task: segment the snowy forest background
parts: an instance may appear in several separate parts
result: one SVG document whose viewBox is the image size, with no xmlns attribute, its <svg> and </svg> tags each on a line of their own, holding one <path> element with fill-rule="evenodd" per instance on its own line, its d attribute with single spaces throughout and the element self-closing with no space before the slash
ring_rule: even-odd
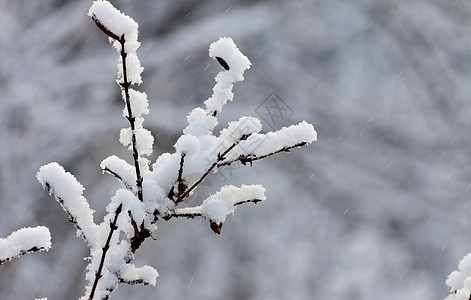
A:
<svg viewBox="0 0 471 300">
<path fill-rule="evenodd" d="M 301 0 L 291 1 L 171 0 L 141 1 L 121 0 L 111 2 L 139 23 L 141 47 L 138 54 L 144 68 L 142 90 L 149 95 L 151 113 L 146 118 L 146 126 L 156 137 L 154 156 L 169 151 L 185 126 L 187 113 L 210 96 L 215 74 L 222 68 L 206 54 L 209 44 L 222 36 L 231 36 L 253 63 L 243 82 L 234 87 L 235 98 L 219 117 L 222 125 L 243 115 L 256 115 L 266 109 L 265 100 L 274 92 L 290 107 L 283 116 L 265 120 L 264 127 L 276 129 L 305 120 L 315 125 L 319 142 L 292 152 L 211 176 L 201 194 L 226 184 L 262 183 L 267 189 L 267 201 L 261 205 L 239 207 L 236 217 L 229 217 L 219 237 L 213 234 L 206 221 L 173 220 L 159 223 L 156 241 L 147 240 L 136 257 L 136 265 L 154 265 L 160 273 L 156 287 L 120 286 L 111 299 L 272 299 L 440 299 L 447 295 L 445 279 L 471 247 L 471 3 L 466 1 L 419 0 L 407 1 L 366 0 L 336 1 Z M 57 160 L 86 187 L 86 195 L 99 220 L 118 185 L 112 176 L 102 174 L 98 163 L 109 155 L 130 156 L 118 142 L 119 129 L 127 125 L 122 115 L 122 102 L 115 80 L 117 54 L 86 14 L 92 1 L 44 0 L 40 1 L 0 0 L 0 209 L 0 237 L 5 237 L 19 227 L 45 225 L 51 229 L 53 248 L 48 252 L 29 255 L 0 267 L 0 299 L 30 299 L 47 296 L 51 299 L 73 299 L 83 295 L 86 248 L 60 207 L 37 183 L 35 175 L 41 165 Z"/>
</svg>

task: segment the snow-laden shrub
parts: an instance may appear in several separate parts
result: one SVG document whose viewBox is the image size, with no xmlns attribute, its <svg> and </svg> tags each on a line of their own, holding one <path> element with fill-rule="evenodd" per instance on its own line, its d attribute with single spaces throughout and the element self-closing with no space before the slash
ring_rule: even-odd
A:
<svg viewBox="0 0 471 300">
<path fill-rule="evenodd" d="M 93 212 L 83 194 L 84 188 L 75 178 L 56 162 L 40 167 L 37 178 L 44 188 L 54 195 L 77 228 L 77 235 L 83 238 L 90 249 L 90 255 L 86 278 L 88 282 L 83 299 L 108 299 L 113 290 L 121 283 L 155 285 L 158 272 L 150 266 L 137 267 L 132 263 L 135 254 L 141 245 L 157 228 L 157 221 L 181 217 L 193 219 L 199 217 L 207 219 L 213 231 L 219 235 L 228 214 L 233 214 L 238 206 L 245 203 L 257 203 L 265 200 L 265 189 L 260 185 L 225 186 L 195 207 L 179 207 L 205 178 L 222 167 L 237 163 L 246 164 L 311 143 L 318 138 L 313 126 L 305 122 L 268 133 L 261 133 L 261 122 L 253 117 L 243 117 L 231 123 L 218 134 L 213 133 L 218 121 L 217 116 L 227 102 L 233 100 L 232 90 L 234 83 L 242 81 L 245 70 L 250 68 L 251 63 L 239 50 L 231 38 L 224 37 L 210 45 L 209 55 L 220 63 L 224 70 L 217 74 L 212 96 L 204 102 L 205 107 L 194 108 L 187 117 L 188 125 L 174 145 L 175 152 L 162 154 L 152 165 L 147 157 L 152 153 L 154 139 L 150 131 L 144 128 L 144 116 L 149 113 L 147 95 L 132 88 L 141 83 L 142 68 L 136 53 L 140 45 L 138 41 L 138 25 L 134 20 L 120 12 L 107 1 L 94 1 L 88 14 L 106 35 L 119 54 L 118 73 L 117 79 L 125 105 L 123 115 L 129 122 L 129 127 L 120 130 L 120 142 L 132 152 L 133 165 L 113 155 L 102 161 L 101 168 L 118 179 L 122 185 L 112 198 L 106 209 L 104 220 L 98 224 L 94 222 Z"/>
</svg>

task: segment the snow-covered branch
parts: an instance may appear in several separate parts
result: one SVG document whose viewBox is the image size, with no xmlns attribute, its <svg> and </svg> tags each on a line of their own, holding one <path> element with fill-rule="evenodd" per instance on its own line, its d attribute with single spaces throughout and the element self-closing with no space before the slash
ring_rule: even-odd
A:
<svg viewBox="0 0 471 300">
<path fill-rule="evenodd" d="M 239 50 L 231 38 L 223 37 L 209 46 L 209 55 L 220 63 L 223 69 L 216 76 L 212 95 L 204 103 L 205 108 L 197 107 L 187 115 L 188 125 L 174 145 L 175 152 L 161 154 L 152 166 L 146 157 L 152 154 L 154 139 L 150 131 L 143 127 L 144 117 L 149 111 L 147 95 L 131 88 L 141 83 L 142 68 L 136 52 L 140 45 L 138 41 L 138 25 L 134 20 L 120 12 L 108 0 L 93 1 L 88 14 L 106 35 L 119 54 L 117 83 L 120 87 L 124 104 L 123 115 L 129 122 L 129 127 L 121 129 L 119 139 L 122 145 L 132 152 L 133 165 L 113 155 L 103 160 L 100 165 L 104 173 L 109 173 L 120 181 L 122 188 L 117 190 L 106 208 L 106 215 L 101 223 L 95 224 L 92 211 L 83 195 L 84 189 L 73 176 L 56 163 L 51 163 L 40 168 L 37 177 L 44 188 L 54 195 L 89 246 L 90 256 L 86 276 L 88 282 L 82 300 L 107 299 L 120 283 L 155 285 L 158 272 L 148 265 L 137 269 L 132 263 L 135 254 L 142 244 L 157 228 L 156 221 L 182 217 L 192 218 L 202 217 L 208 220 L 213 231 L 219 235 L 228 215 L 233 214 L 238 206 L 245 203 L 256 203 L 266 200 L 265 189 L 260 185 L 224 186 L 216 193 L 208 197 L 197 207 L 178 208 L 210 174 L 221 167 L 238 161 L 244 164 L 309 144 L 316 140 L 316 133 L 312 125 L 305 122 L 265 134 L 261 133 L 262 125 L 257 118 L 246 116 L 232 122 L 216 136 L 213 132 L 218 123 L 217 117 L 226 103 L 234 98 L 232 91 L 234 83 L 242 81 L 246 71 L 252 63 Z"/>
<path fill-rule="evenodd" d="M 48 228 L 43 226 L 38 226 L 33 228 L 29 227 L 20 229 L 12 233 L 6 238 L 0 238 L 0 265 L 15 258 L 32 252 L 43 251 L 48 251 L 51 247 L 51 236 Z"/>
<path fill-rule="evenodd" d="M 260 185 L 242 185 L 240 188 L 231 185 L 222 187 L 220 191 L 205 199 L 200 206 L 175 209 L 172 217 L 184 217 L 188 218 L 203 217 L 209 220 L 211 229 L 217 234 L 220 234 L 222 226 L 227 216 L 234 213 L 237 206 L 246 203 L 257 203 L 265 200 L 265 189 Z"/>
<path fill-rule="evenodd" d="M 73 223 L 77 228 L 77 235 L 82 237 L 89 245 L 95 245 L 97 241 L 96 238 L 97 227 L 93 220 L 93 210 L 90 209 L 88 202 L 83 195 L 84 188 L 76 179 L 73 175 L 65 171 L 63 167 L 54 162 L 44 166 L 42 166 L 36 176 L 38 180 L 49 193 L 54 195 L 55 199 L 59 202 L 64 210 L 69 216 L 69 221 Z"/>
</svg>

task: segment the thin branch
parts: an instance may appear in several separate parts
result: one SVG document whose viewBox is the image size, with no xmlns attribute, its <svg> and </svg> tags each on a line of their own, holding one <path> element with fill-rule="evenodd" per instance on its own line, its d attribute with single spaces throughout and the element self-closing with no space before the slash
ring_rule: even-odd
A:
<svg viewBox="0 0 471 300">
<path fill-rule="evenodd" d="M 138 199 L 143 203 L 143 193 L 142 188 L 143 182 L 143 178 L 141 174 L 139 163 L 139 154 L 137 148 L 137 144 L 135 132 L 135 118 L 132 113 L 130 98 L 129 89 L 132 83 L 128 81 L 127 74 L 127 67 L 126 60 L 127 54 L 125 51 L 125 38 L 123 34 L 118 40 L 121 45 L 121 49 L 120 53 L 122 61 L 123 71 L 123 82 L 119 83 L 124 90 L 125 94 L 125 101 L 127 109 L 128 114 L 127 119 L 129 120 L 132 134 L 132 142 L 133 156 L 136 173 L 136 182 Z"/>
<path fill-rule="evenodd" d="M 92 19 L 96 24 L 98 28 L 102 30 L 105 34 L 112 38 L 116 40 L 119 40 L 119 37 L 114 33 L 110 30 L 97 19 L 95 15 L 94 16 L 93 14 Z"/>
<path fill-rule="evenodd" d="M 118 174 L 107 167 L 106 166 L 103 170 L 103 171 L 108 173 L 112 175 L 118 179 L 126 188 L 136 194 L 136 193 L 133 187 L 128 183 Z"/>
<path fill-rule="evenodd" d="M 184 183 L 182 178 L 183 172 L 184 163 L 184 159 L 186 155 L 184 152 L 182 152 L 180 161 L 180 165 L 178 173 L 178 177 L 177 181 L 178 185 L 178 194 L 175 204 L 177 204 L 184 200 L 182 196 L 185 191 L 185 190 L 187 187 Z"/>
<path fill-rule="evenodd" d="M 144 281 L 143 279 L 132 280 L 130 281 L 131 280 L 126 280 L 122 278 L 119 278 L 119 282 L 121 283 L 125 283 L 131 285 L 143 284 L 144 285 L 149 285 L 149 283 Z"/>
<path fill-rule="evenodd" d="M 92 245 L 85 233 L 80 226 L 76 220 L 76 219 L 70 212 L 65 204 L 63 199 L 57 195 L 51 185 L 47 182 L 44 182 L 47 191 L 50 195 L 53 194 L 55 199 L 56 199 L 67 214 L 69 218 L 67 219 L 82 233 L 82 237 L 88 245 Z"/>
<path fill-rule="evenodd" d="M 200 177 L 200 179 L 195 182 L 181 197 L 181 199 L 183 199 L 189 195 L 203 180 L 207 177 L 216 166 L 218 166 L 218 163 L 224 160 L 226 155 L 241 141 L 247 139 L 249 135 L 244 135 L 241 139 L 232 144 L 228 149 L 221 154 L 219 153 L 217 156 L 217 161 L 213 163 L 209 169 Z"/>
<path fill-rule="evenodd" d="M 115 216 L 113 221 L 110 225 L 110 231 L 106 242 L 103 248 L 103 250 L 99 267 L 96 273 L 95 274 L 95 278 L 89 298 L 89 300 L 93 300 L 94 294 L 96 290 L 98 283 L 99 280 L 102 276 L 101 272 L 102 272 L 106 255 L 106 254 L 109 249 L 112 236 L 115 230 L 119 229 L 116 225 L 119 214 L 122 212 L 122 204 L 120 204 L 117 208 L 115 212 Z"/>
<path fill-rule="evenodd" d="M 247 203 L 252 203 L 256 204 L 263 201 L 264 200 L 258 199 L 249 199 L 251 200 L 246 200 L 234 203 L 234 206 L 236 206 Z"/>
<path fill-rule="evenodd" d="M 44 247 L 39 247 L 35 246 L 27 250 L 23 250 L 19 251 L 16 255 L 11 257 L 0 259 L 0 265 L 2 265 L 2 264 L 10 261 L 15 258 L 31 253 L 41 251 L 46 251 L 48 250 Z"/>
<path fill-rule="evenodd" d="M 220 163 L 218 163 L 217 168 L 230 165 L 235 162 L 240 161 L 244 166 L 248 163 L 251 163 L 250 164 L 254 161 L 263 159 L 277 154 L 283 152 L 290 152 L 291 149 L 304 146 L 308 143 L 305 142 L 301 142 L 292 146 L 287 146 L 277 151 L 267 154 L 259 156 L 256 156 L 252 154 L 245 155 L 241 154 L 238 158 Z"/>
<path fill-rule="evenodd" d="M 201 217 L 204 216 L 200 213 L 180 213 L 176 211 L 170 216 L 172 217 L 179 218 L 183 217 L 186 218 L 193 219 L 197 217 Z"/>
<path fill-rule="evenodd" d="M 136 253 L 134 252 L 141 246 L 145 239 L 151 236 L 151 232 L 144 227 L 144 224 L 141 224 L 140 228 L 139 228 L 132 215 L 131 211 L 128 211 L 132 226 L 134 230 L 134 235 L 131 239 L 131 249 L 132 253 Z M 127 261 L 128 263 L 131 261 Z"/>
<path fill-rule="evenodd" d="M 197 207 L 191 207 L 187 208 L 183 208 L 177 209 L 170 215 L 171 217 L 180 218 L 186 218 L 193 219 L 197 217 L 202 217 L 207 218 L 200 212 L 191 212 L 191 210 L 193 210 Z M 245 200 L 234 203 L 234 206 L 236 206 L 247 203 L 252 203 L 256 204 L 263 201 L 264 200 L 258 199 L 248 199 L 250 200 Z"/>
</svg>

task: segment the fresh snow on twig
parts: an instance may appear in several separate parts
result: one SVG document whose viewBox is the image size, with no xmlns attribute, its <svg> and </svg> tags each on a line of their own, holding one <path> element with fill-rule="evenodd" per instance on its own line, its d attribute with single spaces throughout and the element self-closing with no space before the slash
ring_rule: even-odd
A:
<svg viewBox="0 0 471 300">
<path fill-rule="evenodd" d="M 93 220 L 93 210 L 90 209 L 88 202 L 83 195 L 84 188 L 76 179 L 73 175 L 66 171 L 58 163 L 54 162 L 41 167 L 36 176 L 41 185 L 56 197 L 57 201 L 61 204 L 63 208 L 69 215 L 72 221 L 77 227 L 77 235 L 83 237 L 90 245 L 94 245 L 96 242 L 96 237 L 97 227 Z"/>
<path fill-rule="evenodd" d="M 213 89 L 213 94 L 209 99 L 205 101 L 206 109 L 207 113 L 221 112 L 222 108 L 226 103 L 228 101 L 232 101 L 234 96 L 232 92 L 233 84 L 244 79 L 243 74 L 245 70 L 249 69 L 251 64 L 248 58 L 241 53 L 231 38 L 223 37 L 210 45 L 209 52 L 210 57 L 216 58 L 226 71 L 219 73 L 215 79 L 217 82 Z"/>
<path fill-rule="evenodd" d="M 122 184 L 106 207 L 106 214 L 101 224 L 95 224 L 92 211 L 83 195 L 84 188 L 73 176 L 56 163 L 51 163 L 40 168 L 36 179 L 52 194 L 68 214 L 71 221 L 77 226 L 78 232 L 87 242 L 90 249 L 90 257 L 86 275 L 87 283 L 83 299 L 107 299 L 120 283 L 155 285 L 158 272 L 150 266 L 137 268 L 131 263 L 136 252 L 147 237 L 152 237 L 152 232 L 157 229 L 157 221 L 180 217 L 194 218 L 202 217 L 208 220 L 213 231 L 219 234 L 227 216 L 234 213 L 238 205 L 260 202 L 266 200 L 265 189 L 260 185 L 224 186 L 216 193 L 208 197 L 197 207 L 177 208 L 205 178 L 222 166 L 237 162 L 246 163 L 311 143 L 316 140 L 317 136 L 313 126 L 305 122 L 264 134 L 261 123 L 257 118 L 244 116 L 230 123 L 216 136 L 213 132 L 218 123 L 217 116 L 227 102 L 233 100 L 233 84 L 244 79 L 244 73 L 251 65 L 249 59 L 241 53 L 231 38 L 223 37 L 209 46 L 209 55 L 220 63 L 222 69 L 216 76 L 212 96 L 204 102 L 205 108 L 197 107 L 187 115 L 188 125 L 174 144 L 175 153 L 162 153 L 152 166 L 146 156 L 152 155 L 154 139 L 150 131 L 143 127 L 144 118 L 149 112 L 148 95 L 130 88 L 135 84 L 140 84 L 142 69 L 136 53 L 140 45 L 138 41 L 138 26 L 136 22 L 122 13 L 107 1 L 94 1 L 88 14 L 108 37 L 120 55 L 117 79 L 125 105 L 123 115 L 130 123 L 129 127 L 121 129 L 119 141 L 132 152 L 134 167 L 124 160 L 113 155 L 103 160 L 100 165 L 103 171 L 116 177 Z M 253 142 L 265 142 L 255 147 Z"/>
<path fill-rule="evenodd" d="M 266 190 L 260 185 L 242 185 L 240 188 L 230 185 L 223 187 L 216 193 L 203 201 L 202 205 L 195 207 L 176 209 L 175 212 L 176 215 L 193 215 L 195 216 L 200 215 L 217 224 L 222 224 L 226 219 L 227 215 L 234 213 L 238 204 L 239 205 L 248 202 L 260 202 L 266 200 L 265 192 Z"/>
<path fill-rule="evenodd" d="M 114 37 L 110 36 L 110 41 L 117 50 L 117 51 L 121 51 L 121 45 L 118 40 L 123 36 L 124 36 L 126 40 L 125 49 L 127 56 L 128 63 L 127 68 L 127 75 L 130 81 L 136 84 L 142 83 L 141 72 L 142 74 L 143 69 L 137 56 L 136 52 L 140 45 L 138 41 L 138 24 L 130 17 L 122 13 L 107 1 L 94 1 L 88 12 L 88 16 L 92 17 L 97 23 L 98 26 L 104 26 L 108 31 L 108 35 L 113 34 Z M 118 65 L 118 81 L 124 77 L 122 64 L 121 61 Z"/>
<path fill-rule="evenodd" d="M 12 233 L 6 238 L 0 238 L 0 264 L 1 264 L 12 259 L 31 252 L 42 251 L 48 251 L 51 247 L 51 236 L 48 228 L 43 226 L 39 226 L 33 228 L 29 227 L 20 229 Z"/>
</svg>

